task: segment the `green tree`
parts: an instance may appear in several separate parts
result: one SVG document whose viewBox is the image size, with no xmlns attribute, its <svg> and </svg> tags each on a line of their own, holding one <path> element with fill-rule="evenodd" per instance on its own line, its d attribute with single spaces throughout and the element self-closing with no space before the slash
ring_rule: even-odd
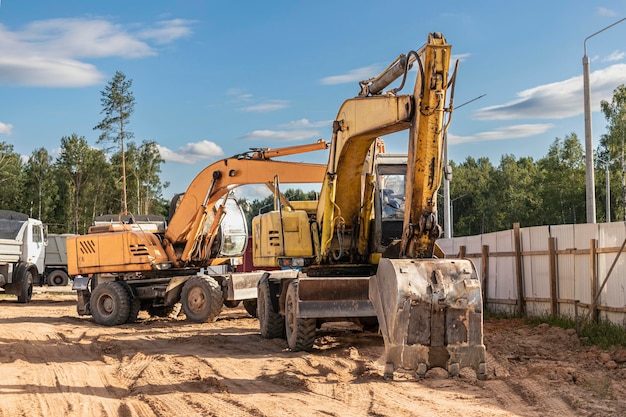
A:
<svg viewBox="0 0 626 417">
<path fill-rule="evenodd" d="M 586 222 L 585 189 L 585 169 L 583 148 L 576 134 L 572 133 L 563 139 L 556 138 L 550 147 L 547 156 L 541 159 L 537 163 L 543 177 L 543 183 L 540 194 L 543 207 L 543 213 L 542 224 L 561 224 L 582 223 Z"/>
<path fill-rule="evenodd" d="M 105 188 L 106 181 L 105 174 L 106 162 L 104 152 L 90 147 L 84 137 L 79 137 L 75 134 L 61 139 L 61 151 L 56 163 L 59 173 L 66 182 L 61 189 L 64 193 L 63 197 L 66 202 L 66 212 L 67 230 L 76 233 L 83 233 L 92 222 L 95 214 L 99 211 L 97 207 L 108 200 L 101 201 L 99 196 L 106 195 Z"/>
<path fill-rule="evenodd" d="M 0 142 L 0 208 L 22 212 L 24 212 L 25 205 L 29 207 L 33 197 L 24 193 L 24 177 L 22 169 L 23 165 L 20 155 L 14 151 L 14 146 L 5 142 Z"/>
<path fill-rule="evenodd" d="M 498 219 L 499 215 L 498 206 L 494 198 L 494 179 L 496 175 L 496 169 L 490 162 L 488 158 L 481 158 L 477 160 L 468 156 L 464 163 L 457 166 L 453 165 L 454 177 L 450 184 L 451 207 L 454 236 L 461 236 L 491 232 L 498 230 Z"/>
<path fill-rule="evenodd" d="M 600 144 L 597 151 L 602 163 L 597 165 L 605 166 L 609 162 L 609 169 L 611 180 L 611 193 L 612 199 L 611 203 L 615 217 L 619 219 L 626 219 L 626 188 L 624 182 L 625 181 L 623 169 L 623 154 L 626 143 L 626 86 L 623 84 L 617 87 L 614 91 L 613 97 L 611 102 L 605 101 L 601 101 L 601 109 L 607 121 L 606 129 L 608 133 L 601 135 Z M 600 190 L 606 189 L 599 186 Z"/>
<path fill-rule="evenodd" d="M 514 223 L 519 223 L 523 226 L 532 226 L 541 224 L 542 203 L 540 193 L 542 180 L 541 174 L 532 158 L 526 157 L 516 160 L 513 155 L 503 155 L 494 180 L 493 195 L 493 201 L 498 203 L 498 210 L 497 223 L 495 224 L 496 230 L 510 229 Z"/>
<path fill-rule="evenodd" d="M 33 215 L 40 219 L 46 223 L 50 223 L 53 219 L 54 208 L 58 201 L 58 189 L 54 173 L 55 169 L 52 163 L 52 157 L 45 148 L 41 147 L 33 151 L 24 167 L 25 179 L 25 189 L 27 194 L 30 195 L 33 201 L 34 211 Z"/>
<path fill-rule="evenodd" d="M 134 209 L 132 211 L 138 214 L 155 214 L 161 211 L 160 206 L 162 203 L 162 186 L 159 176 L 163 161 L 156 143 L 153 141 L 144 141 L 139 147 L 134 144 L 129 145 L 127 158 L 131 173 L 129 176 L 129 192 L 131 204 Z"/>
<path fill-rule="evenodd" d="M 130 122 L 130 118 L 134 111 L 135 98 L 131 90 L 132 84 L 132 80 L 127 80 L 124 73 L 117 71 L 113 78 L 101 92 L 102 113 L 106 116 L 94 129 L 102 132 L 99 137 L 98 143 L 108 142 L 112 142 L 120 145 L 122 180 L 122 212 L 128 212 L 126 178 L 126 169 L 125 144 L 133 138 L 133 133 L 128 130 L 128 125 Z"/>
</svg>

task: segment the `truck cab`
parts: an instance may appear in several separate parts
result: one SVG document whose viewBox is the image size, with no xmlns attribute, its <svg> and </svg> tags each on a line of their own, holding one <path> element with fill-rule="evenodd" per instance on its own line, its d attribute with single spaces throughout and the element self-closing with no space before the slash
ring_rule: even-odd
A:
<svg viewBox="0 0 626 417">
<path fill-rule="evenodd" d="M 46 229 L 40 220 L 30 218 L 24 214 L 6 210 L 0 210 L 0 287 L 8 294 L 18 295 L 18 302 L 26 303 L 31 300 L 33 284 L 41 285 L 41 275 L 44 269 L 44 264 L 46 241 Z"/>
</svg>

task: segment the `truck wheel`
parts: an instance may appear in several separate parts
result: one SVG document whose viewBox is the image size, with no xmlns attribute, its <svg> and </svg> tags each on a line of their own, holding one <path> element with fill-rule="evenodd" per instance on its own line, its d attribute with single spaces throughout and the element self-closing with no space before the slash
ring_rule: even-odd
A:
<svg viewBox="0 0 626 417">
<path fill-rule="evenodd" d="M 18 295 L 18 303 L 27 303 L 31 301 L 33 289 L 33 277 L 32 270 L 26 268 L 19 276 L 19 280 L 17 284 L 18 290 L 17 297 Z"/>
<path fill-rule="evenodd" d="M 285 324 L 286 336 L 289 348 L 293 351 L 311 351 L 316 337 L 316 319 L 311 319 L 297 318 L 297 304 L 298 300 L 297 291 L 297 281 L 293 281 L 289 286 L 286 296 L 285 307 Z"/>
<path fill-rule="evenodd" d="M 249 300 L 245 300 L 243 301 L 243 305 L 248 314 L 254 318 L 258 317 L 257 316 L 257 301 L 256 299 L 253 299 Z"/>
<path fill-rule="evenodd" d="M 266 339 L 280 338 L 284 338 L 285 323 L 284 317 L 275 311 L 272 301 L 272 297 L 270 289 L 270 281 L 264 276 L 259 280 L 258 285 L 257 312 L 257 316 L 259 320 L 261 338 L 262 337 Z"/>
<path fill-rule="evenodd" d="M 69 281 L 69 277 L 65 271 L 61 270 L 53 270 L 48 276 L 48 285 L 53 286 L 64 286 L 68 285 Z"/>
<path fill-rule="evenodd" d="M 194 276 L 187 281 L 182 288 L 181 299 L 183 310 L 188 320 L 193 322 L 200 323 L 215 320 L 221 311 L 223 303 L 223 295 L 219 283 L 211 277 L 207 276 Z"/>
<path fill-rule="evenodd" d="M 90 300 L 90 305 L 91 313 L 96 323 L 107 326 L 113 326 L 123 324 L 128 320 L 130 312 L 130 297 L 128 292 L 124 285 L 120 282 L 111 281 L 98 284 L 93 291 Z"/>
</svg>

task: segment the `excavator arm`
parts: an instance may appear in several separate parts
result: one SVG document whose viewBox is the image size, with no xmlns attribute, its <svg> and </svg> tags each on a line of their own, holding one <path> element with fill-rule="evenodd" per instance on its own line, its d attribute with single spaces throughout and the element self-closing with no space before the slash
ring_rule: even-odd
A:
<svg viewBox="0 0 626 417">
<path fill-rule="evenodd" d="M 232 190 L 240 185 L 274 183 L 277 177 L 281 183 L 319 183 L 324 179 L 325 165 L 280 161 L 276 161 L 268 158 L 326 149 L 328 145 L 326 141 L 320 140 L 313 144 L 273 149 L 254 149 L 250 152 L 221 160 L 205 168 L 190 184 L 174 214 L 165 233 L 164 248 L 170 262 L 175 266 L 181 266 L 191 261 L 196 264 L 204 262 L 208 248 L 199 247 L 199 245 L 210 246 L 217 231 L 224 209 L 223 205 L 215 205 Z M 206 227 L 208 227 L 208 236 L 203 236 Z M 216 207 L 216 214 L 211 213 Z M 207 225 L 208 220 L 211 224 Z"/>
<path fill-rule="evenodd" d="M 446 107 L 446 95 L 448 88 L 448 74 L 450 59 L 450 47 L 443 36 L 435 33 L 429 35 L 427 44 L 417 52 L 413 51 L 401 56 L 381 75 L 373 79 L 362 82 L 360 96 L 343 102 L 333 126 L 333 137 L 326 175 L 322 188 L 317 216 L 321 225 L 321 252 L 324 262 L 328 263 L 341 258 L 340 254 L 347 254 L 349 247 L 358 247 L 356 257 L 367 260 L 369 239 L 368 228 L 363 226 L 371 218 L 372 187 L 368 187 L 367 175 L 362 187 L 354 186 L 360 183 L 369 159 L 375 157 L 372 146 L 377 137 L 409 129 L 408 162 L 404 226 L 404 232 L 401 244 L 401 256 L 416 258 L 432 257 L 440 229 L 436 220 L 436 196 L 441 180 L 442 150 L 445 112 L 451 112 L 451 107 Z M 382 89 L 401 76 L 405 79 L 411 66 L 416 61 L 419 67 L 413 95 L 397 95 L 398 88 L 382 95 Z"/>
</svg>

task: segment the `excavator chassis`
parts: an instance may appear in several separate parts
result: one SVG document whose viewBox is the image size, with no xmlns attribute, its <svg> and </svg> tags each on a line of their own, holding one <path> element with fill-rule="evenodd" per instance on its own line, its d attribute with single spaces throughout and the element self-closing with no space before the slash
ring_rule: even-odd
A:
<svg viewBox="0 0 626 417">
<path fill-rule="evenodd" d="M 369 296 L 375 308 L 385 345 L 385 378 L 392 378 L 395 369 L 413 370 L 422 378 L 430 368 L 440 367 L 446 369 L 451 376 L 456 376 L 463 367 L 474 368 L 478 379 L 486 379 L 485 347 L 483 342 L 482 299 L 480 284 L 473 262 L 465 259 L 395 259 L 381 258 L 376 275 L 370 277 Z"/>
</svg>

